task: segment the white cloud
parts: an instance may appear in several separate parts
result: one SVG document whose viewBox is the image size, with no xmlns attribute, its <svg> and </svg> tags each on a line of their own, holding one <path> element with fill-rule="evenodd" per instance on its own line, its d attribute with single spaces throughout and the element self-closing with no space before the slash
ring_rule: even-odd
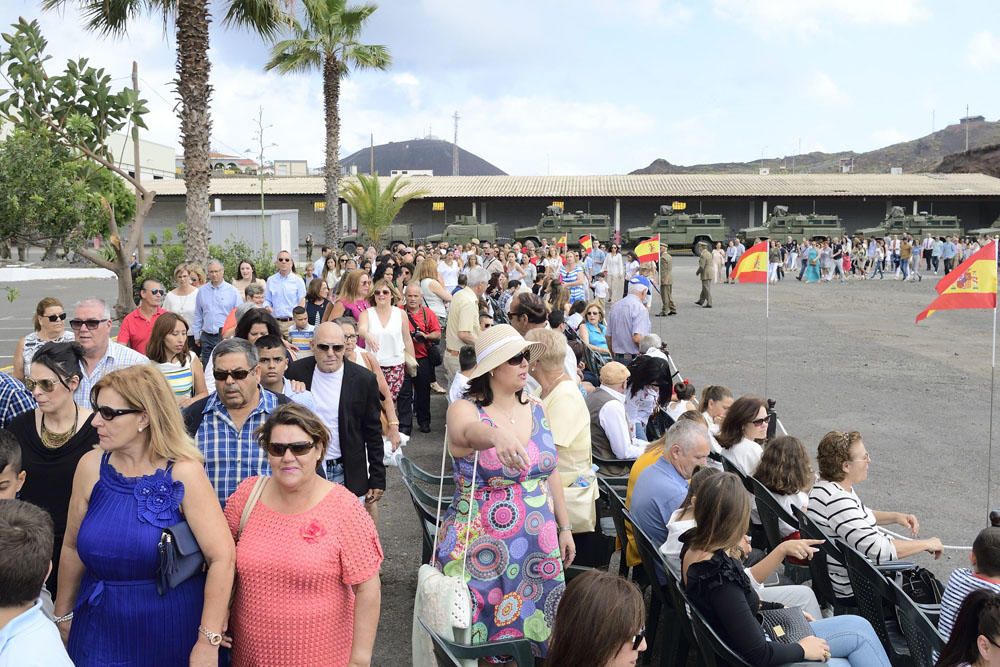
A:
<svg viewBox="0 0 1000 667">
<path fill-rule="evenodd" d="M 968 43 L 967 52 L 967 61 L 974 67 L 978 69 L 985 69 L 1000 63 L 1000 38 L 988 31 L 981 31 L 976 33 Z"/>
<path fill-rule="evenodd" d="M 803 85 L 803 89 L 810 98 L 818 102 L 828 105 L 844 106 L 850 104 L 850 98 L 827 72 L 816 70 L 807 77 Z"/>
<path fill-rule="evenodd" d="M 920 0 L 714 0 L 714 12 L 720 17 L 744 24 L 762 36 L 788 35 L 800 40 L 805 40 L 827 31 L 831 23 L 839 23 L 865 26 L 876 25 L 905 25 L 926 19 L 929 14 Z"/>
<path fill-rule="evenodd" d="M 591 4 L 592 10 L 599 12 L 608 17 L 624 18 L 629 21 L 639 20 L 646 25 L 652 25 L 660 27 L 676 27 L 690 23 L 695 13 L 690 6 L 682 2 L 666 0 L 632 0 L 620 3 L 609 3 L 604 0 L 593 0 Z"/>
<path fill-rule="evenodd" d="M 902 132 L 895 127 L 888 127 L 872 132 L 871 137 L 875 145 L 879 147 L 887 146 L 907 141 L 913 138 L 913 137 Z"/>
<path fill-rule="evenodd" d="M 421 99 L 421 82 L 416 76 L 409 72 L 403 72 L 392 76 L 391 80 L 407 97 L 411 108 L 416 109 L 420 107 Z"/>
</svg>

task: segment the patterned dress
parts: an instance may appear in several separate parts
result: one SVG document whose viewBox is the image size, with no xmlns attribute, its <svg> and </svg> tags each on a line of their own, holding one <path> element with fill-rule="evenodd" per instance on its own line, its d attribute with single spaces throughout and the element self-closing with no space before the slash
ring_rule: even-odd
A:
<svg viewBox="0 0 1000 667">
<path fill-rule="evenodd" d="M 474 454 L 454 461 L 455 497 L 442 522 L 437 558 L 447 576 L 462 576 L 464 551 L 468 545 L 465 573 L 473 602 L 472 643 L 525 637 L 532 641 L 532 650 L 536 656 L 545 657 L 557 607 L 566 587 L 552 502 L 548 487 L 548 477 L 557 467 L 556 448 L 542 406 L 533 401 L 531 437 L 525 445 L 530 467 L 520 472 L 503 468 L 494 449 L 480 451 L 476 477 L 472 480 Z M 479 408 L 480 421 L 495 426 L 487 414 Z M 470 525 L 469 481 L 473 484 Z"/>
</svg>

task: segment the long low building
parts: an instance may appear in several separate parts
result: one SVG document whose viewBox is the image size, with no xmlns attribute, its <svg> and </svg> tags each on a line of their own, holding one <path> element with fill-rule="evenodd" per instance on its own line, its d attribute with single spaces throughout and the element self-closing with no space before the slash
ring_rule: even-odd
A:
<svg viewBox="0 0 1000 667">
<path fill-rule="evenodd" d="M 618 230 L 649 224 L 660 205 L 682 200 L 689 211 L 722 214 L 732 230 L 762 223 L 775 205 L 788 206 L 790 212 L 838 214 L 849 231 L 879 224 L 891 206 L 902 206 L 908 212 L 925 211 L 941 215 L 958 215 L 966 229 L 990 226 L 1000 215 L 1000 179 L 980 174 L 806 174 L 728 175 L 490 176 L 408 176 L 406 190 L 422 190 L 426 194 L 406 204 L 396 222 L 412 224 L 415 238 L 438 232 L 457 215 L 477 215 L 481 222 L 498 223 L 501 235 L 509 235 L 514 228 L 535 224 L 547 205 L 561 201 L 566 211 L 609 215 Z M 319 243 L 323 237 L 325 179 L 321 177 L 270 177 L 265 179 L 229 177 L 212 179 L 211 194 L 216 210 L 259 210 L 262 183 L 265 209 L 297 209 L 300 239 L 310 232 Z M 146 225 L 147 234 L 172 228 L 184 220 L 185 188 L 183 180 L 149 182 L 149 187 L 158 193 Z M 356 215 L 342 202 L 343 217 L 348 230 L 356 228 Z"/>
</svg>

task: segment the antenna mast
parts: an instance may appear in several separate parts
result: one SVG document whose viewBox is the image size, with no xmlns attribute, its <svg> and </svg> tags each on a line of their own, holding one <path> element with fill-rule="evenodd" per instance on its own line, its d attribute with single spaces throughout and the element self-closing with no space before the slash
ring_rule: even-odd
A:
<svg viewBox="0 0 1000 667">
<path fill-rule="evenodd" d="M 458 135 L 458 126 L 460 117 L 456 109 L 453 116 L 454 122 L 454 138 L 452 156 L 452 176 L 459 176 L 459 157 L 457 141 Z"/>
</svg>

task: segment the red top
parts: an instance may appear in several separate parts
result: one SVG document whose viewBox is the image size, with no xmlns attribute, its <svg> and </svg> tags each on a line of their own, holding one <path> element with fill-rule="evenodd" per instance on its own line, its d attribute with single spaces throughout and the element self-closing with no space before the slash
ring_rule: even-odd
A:
<svg viewBox="0 0 1000 667">
<path fill-rule="evenodd" d="M 157 318 L 167 310 L 159 306 L 151 319 L 147 320 L 138 307 L 123 318 L 117 337 L 117 342 L 144 354 L 150 337 L 152 328 Z"/>
<path fill-rule="evenodd" d="M 317 505 L 301 514 L 289 515 L 278 513 L 259 500 L 253 509 L 238 542 L 236 552 L 236 586 L 229 626 L 234 637 L 233 666 L 299 667 L 306 665 L 337 667 L 349 664 L 353 638 L 354 614 L 354 594 L 352 588 L 378 575 L 383 553 L 374 524 L 356 496 L 342 486 L 335 484 Z M 225 516 L 235 539 L 242 512 L 257 477 L 251 477 L 243 481 L 226 503 Z"/>
<path fill-rule="evenodd" d="M 407 319 L 411 336 L 415 333 L 414 321 L 421 330 L 426 333 L 441 332 L 440 323 L 433 311 L 426 307 L 421 307 L 419 312 L 414 313 L 408 310 L 404 309 L 408 317 Z M 416 359 L 427 357 L 427 344 L 413 336 L 414 354 Z"/>
</svg>

